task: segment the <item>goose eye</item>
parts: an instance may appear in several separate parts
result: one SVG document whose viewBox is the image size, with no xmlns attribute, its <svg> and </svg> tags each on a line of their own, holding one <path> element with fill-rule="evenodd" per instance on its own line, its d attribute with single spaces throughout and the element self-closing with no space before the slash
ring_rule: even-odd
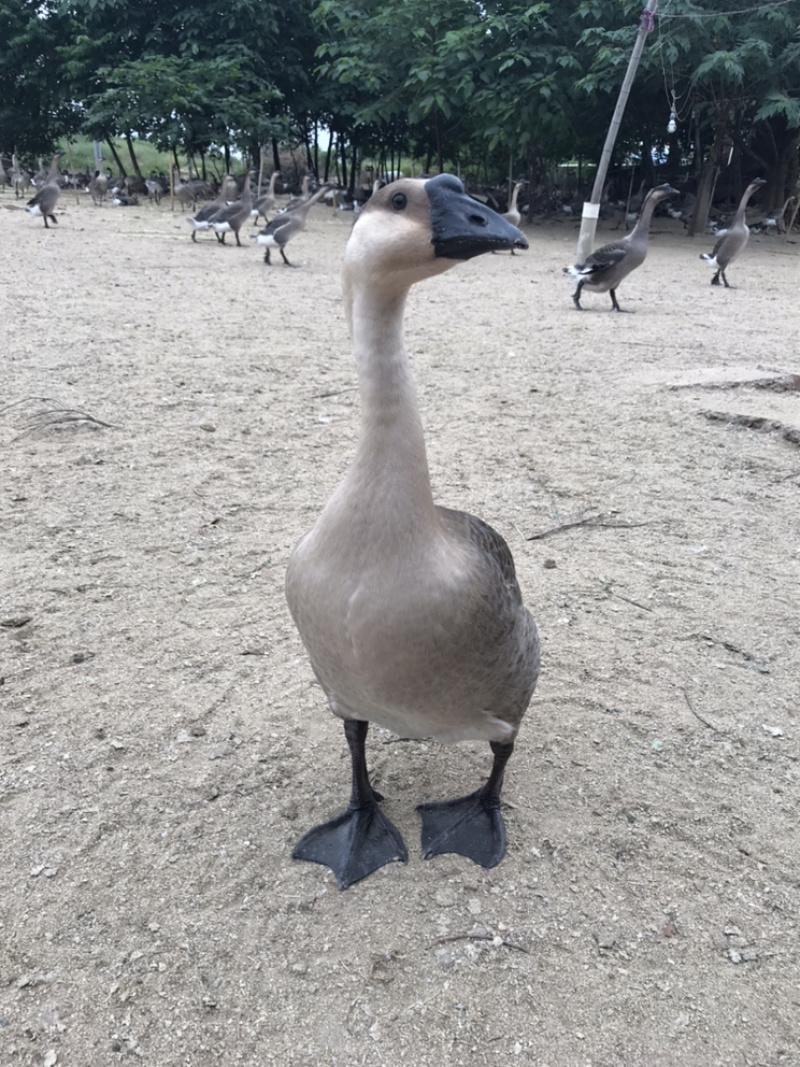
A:
<svg viewBox="0 0 800 1067">
<path fill-rule="evenodd" d="M 407 203 L 407 198 L 405 194 L 397 192 L 393 195 L 391 201 L 395 210 L 400 211 L 404 209 Z"/>
</svg>

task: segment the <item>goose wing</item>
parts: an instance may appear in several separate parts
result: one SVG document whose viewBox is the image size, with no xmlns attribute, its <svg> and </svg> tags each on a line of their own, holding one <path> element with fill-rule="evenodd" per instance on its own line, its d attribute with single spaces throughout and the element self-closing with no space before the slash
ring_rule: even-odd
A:
<svg viewBox="0 0 800 1067">
<path fill-rule="evenodd" d="M 584 264 L 578 268 L 581 275 L 591 275 L 604 272 L 619 264 L 625 257 L 630 246 L 622 240 L 611 243 L 598 249 L 589 255 Z"/>
</svg>

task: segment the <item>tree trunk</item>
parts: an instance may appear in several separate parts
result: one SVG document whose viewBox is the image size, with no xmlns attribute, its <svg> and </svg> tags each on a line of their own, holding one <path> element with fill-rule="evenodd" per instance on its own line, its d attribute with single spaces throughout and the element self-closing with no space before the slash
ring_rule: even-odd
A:
<svg viewBox="0 0 800 1067">
<path fill-rule="evenodd" d="M 224 151 L 225 167 L 226 173 L 231 173 L 231 161 L 230 146 L 227 142 L 224 146 Z"/>
<path fill-rule="evenodd" d="M 351 200 L 353 199 L 358 168 L 358 149 L 356 144 L 354 141 L 351 162 L 351 167 L 350 182 L 348 190 Z"/>
<path fill-rule="evenodd" d="M 120 174 L 123 178 L 127 177 L 127 173 L 118 154 L 110 136 L 106 138 L 106 140 L 113 158 L 119 170 Z"/>
<path fill-rule="evenodd" d="M 125 131 L 125 138 L 131 161 L 135 172 L 138 178 L 142 181 L 144 180 L 135 154 L 131 133 L 130 131 Z"/>
<path fill-rule="evenodd" d="M 331 156 L 335 138 L 335 133 L 331 132 L 330 133 L 328 146 L 325 157 L 324 176 L 323 181 L 327 182 L 329 177 Z"/>
<path fill-rule="evenodd" d="M 340 142 L 341 152 L 341 159 L 342 177 L 341 182 L 343 186 L 347 187 L 348 183 L 347 166 L 347 148 L 345 140 L 341 138 Z"/>
<path fill-rule="evenodd" d="M 439 114 L 438 108 L 435 113 L 435 125 L 436 147 L 437 161 L 438 171 L 440 174 L 444 172 L 443 151 L 441 132 L 440 112 Z"/>
<path fill-rule="evenodd" d="M 698 181 L 697 197 L 693 213 L 688 228 L 688 236 L 692 237 L 699 233 L 704 233 L 712 200 L 718 169 L 720 165 L 724 143 L 727 133 L 727 123 L 722 119 L 715 132 L 714 141 L 708 156 L 702 167 Z"/>
<path fill-rule="evenodd" d="M 279 146 L 277 140 L 273 137 L 271 140 L 274 170 L 279 171 L 281 167 L 279 151 Z"/>
</svg>

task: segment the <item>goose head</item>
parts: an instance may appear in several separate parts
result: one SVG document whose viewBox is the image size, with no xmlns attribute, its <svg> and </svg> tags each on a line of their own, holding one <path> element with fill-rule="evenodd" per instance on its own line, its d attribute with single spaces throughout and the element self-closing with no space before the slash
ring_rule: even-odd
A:
<svg viewBox="0 0 800 1067">
<path fill-rule="evenodd" d="M 385 292 L 406 290 L 416 282 L 446 271 L 460 261 L 495 250 L 526 249 L 529 245 L 521 232 L 491 209 L 465 194 L 461 180 L 451 175 L 444 174 L 428 179 L 400 179 L 373 193 L 356 220 L 345 253 L 345 286 L 347 290 L 355 283 L 377 286 Z"/>
</svg>

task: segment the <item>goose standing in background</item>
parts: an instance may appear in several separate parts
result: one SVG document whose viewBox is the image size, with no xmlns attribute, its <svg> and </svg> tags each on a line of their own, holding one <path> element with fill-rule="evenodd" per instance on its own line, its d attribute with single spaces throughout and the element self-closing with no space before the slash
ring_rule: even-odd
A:
<svg viewBox="0 0 800 1067">
<path fill-rule="evenodd" d="M 520 181 L 515 184 L 513 190 L 509 208 L 502 216 L 507 221 L 512 225 L 518 228 L 521 221 L 521 214 L 517 206 L 518 196 L 525 182 Z"/>
<path fill-rule="evenodd" d="M 528 245 L 523 235 L 492 210 L 467 196 L 459 179 L 443 173 L 431 179 L 402 179 L 373 195 L 355 223 L 344 254 L 344 295 L 356 360 L 361 401 L 361 435 L 351 467 L 311 531 L 300 540 L 290 558 L 285 586 L 288 604 L 332 713 L 342 719 L 352 764 L 352 790 L 347 810 L 303 835 L 291 855 L 330 866 L 341 889 L 391 861 L 408 859 L 402 835 L 381 812 L 366 766 L 365 741 L 370 720 L 407 738 L 433 737 L 439 741 L 482 740 L 490 743 L 494 758 L 490 777 L 475 793 L 454 800 L 421 805 L 423 858 L 454 851 L 488 868 L 497 864 L 505 853 L 505 830 L 499 804 L 504 770 L 539 674 L 539 642 L 534 621 L 522 602 L 510 551 L 501 536 L 475 516 L 434 505 L 422 426 L 403 338 L 404 307 L 410 286 L 484 252 Z"/>
<path fill-rule="evenodd" d="M 281 208 L 279 213 L 289 212 L 294 210 L 303 204 L 307 203 L 311 195 L 310 186 L 312 179 L 311 175 L 307 173 L 302 180 L 301 187 L 301 191 L 299 195 L 290 197 L 289 201 Z M 324 186 L 327 190 L 328 185 Z"/>
<path fill-rule="evenodd" d="M 30 176 L 26 170 L 20 166 L 16 153 L 12 153 L 12 166 L 11 177 L 16 199 L 23 198 L 30 184 Z"/>
<path fill-rule="evenodd" d="M 48 217 L 54 224 L 58 223 L 54 211 L 60 195 L 60 188 L 58 183 L 59 171 L 59 161 L 64 153 L 58 150 L 53 157 L 49 171 L 41 188 L 33 198 L 27 203 L 27 211 L 33 215 L 42 215 L 45 227 L 49 229 Z"/>
<path fill-rule="evenodd" d="M 653 212 L 658 203 L 672 196 L 680 196 L 668 183 L 652 188 L 645 198 L 638 221 L 631 232 L 619 240 L 603 246 L 590 254 L 585 263 L 564 268 L 564 272 L 576 279 L 576 288 L 572 298 L 576 309 L 583 310 L 580 303 L 581 292 L 585 288 L 592 292 L 602 293 L 610 292 L 613 311 L 622 312 L 616 298 L 616 289 L 624 278 L 643 263 L 647 255 L 650 224 Z"/>
<path fill-rule="evenodd" d="M 227 206 L 229 202 L 235 198 L 238 192 L 235 177 L 231 174 L 226 174 L 222 181 L 218 195 L 215 199 L 205 204 L 195 216 L 185 219 L 192 228 L 192 240 L 196 242 L 196 232 L 209 230 L 211 221 L 217 213 Z M 222 241 L 224 236 L 216 235 L 218 241 Z"/>
<path fill-rule="evenodd" d="M 251 214 L 252 208 L 252 201 L 251 178 L 254 174 L 254 170 L 248 170 L 245 176 L 240 198 L 232 204 L 222 208 L 210 219 L 210 227 L 217 235 L 221 235 L 221 243 L 225 244 L 225 236 L 227 232 L 234 232 L 237 246 L 242 247 L 239 237 L 239 231 Z"/>
<path fill-rule="evenodd" d="M 268 223 L 268 214 L 274 207 L 276 198 L 275 193 L 275 186 L 277 178 L 280 176 L 280 171 L 274 171 L 270 178 L 268 190 L 264 193 L 258 196 L 252 209 L 251 214 L 254 219 L 254 225 L 257 225 L 259 217 L 263 215 L 265 223 Z"/>
<path fill-rule="evenodd" d="M 88 186 L 88 190 L 92 197 L 94 203 L 102 202 L 106 197 L 108 192 L 109 182 L 107 175 L 102 170 L 98 168 Z M 99 162 L 102 164 L 102 157 Z"/>
<path fill-rule="evenodd" d="M 758 178 L 749 184 L 744 193 L 734 217 L 724 234 L 716 243 L 711 254 L 700 254 L 700 258 L 710 264 L 716 271 L 711 280 L 711 285 L 720 285 L 720 276 L 725 287 L 730 287 L 726 277 L 726 269 L 743 251 L 748 241 L 750 232 L 746 222 L 745 213 L 750 198 L 756 190 L 766 183 L 764 179 Z"/>
<path fill-rule="evenodd" d="M 327 191 L 329 185 L 325 184 L 310 197 L 292 210 L 287 210 L 278 214 L 257 234 L 250 237 L 260 245 L 265 246 L 264 263 L 271 264 L 270 250 L 273 246 L 279 249 L 285 265 L 293 266 L 285 255 L 284 248 L 292 238 L 305 229 L 308 213 L 310 209 Z"/>
</svg>

